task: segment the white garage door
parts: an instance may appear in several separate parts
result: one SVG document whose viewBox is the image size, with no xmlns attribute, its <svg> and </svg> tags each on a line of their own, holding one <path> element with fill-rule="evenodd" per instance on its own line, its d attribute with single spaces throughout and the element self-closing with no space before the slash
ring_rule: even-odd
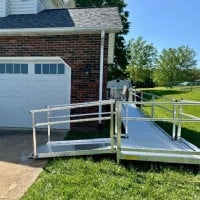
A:
<svg viewBox="0 0 200 200">
<path fill-rule="evenodd" d="M 65 64 L 58 60 L 57 62 L 53 61 L 44 61 L 40 62 L 34 61 L 35 62 L 15 61 L 12 60 L 12 62 L 4 62 L 0 61 L 0 127 L 32 127 L 32 122 L 31 115 L 29 111 L 32 109 L 38 109 L 43 108 L 48 105 L 55 105 L 66 104 L 70 103 L 71 74 L 70 68 Z M 38 119 L 44 121 L 46 120 L 46 115 L 42 114 Z M 65 128 L 69 128 L 66 125 Z"/>
</svg>

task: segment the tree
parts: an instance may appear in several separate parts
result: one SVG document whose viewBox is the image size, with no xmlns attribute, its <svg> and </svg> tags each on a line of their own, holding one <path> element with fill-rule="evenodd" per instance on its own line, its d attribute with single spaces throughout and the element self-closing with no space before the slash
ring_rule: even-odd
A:
<svg viewBox="0 0 200 200">
<path fill-rule="evenodd" d="M 138 37 L 140 38 L 130 40 L 128 46 L 128 53 L 129 63 L 127 68 L 126 71 L 128 78 L 134 82 L 135 82 L 136 86 L 139 87 L 152 86 L 153 82 L 152 81 L 152 73 L 157 57 L 157 51 L 153 44 L 147 44 L 147 42 L 142 38 L 144 37 Z"/>
<path fill-rule="evenodd" d="M 127 58 L 127 54 L 126 45 L 124 37 L 129 31 L 129 27 L 130 23 L 128 21 L 129 12 L 124 10 L 126 6 L 124 0 L 79 0 L 75 0 L 76 6 L 77 7 L 103 7 L 114 6 L 118 7 L 121 18 L 123 29 L 121 32 L 116 34 L 115 41 L 115 51 L 114 64 L 108 66 L 108 78 L 109 80 L 117 78 L 121 78 L 124 77 L 124 71 L 128 63 Z"/>
<path fill-rule="evenodd" d="M 191 75 L 192 81 L 200 81 L 200 68 L 193 68 L 191 71 Z"/>
<path fill-rule="evenodd" d="M 186 81 L 191 81 L 191 74 L 193 69 L 196 65 L 196 61 L 195 58 L 196 54 L 194 50 L 191 49 L 187 46 L 180 46 L 182 47 L 174 48 L 164 49 L 158 59 L 157 66 L 154 72 L 154 80 L 157 84 L 158 85 L 166 85 L 171 84 L 168 86 L 172 86 L 179 82 Z"/>
</svg>

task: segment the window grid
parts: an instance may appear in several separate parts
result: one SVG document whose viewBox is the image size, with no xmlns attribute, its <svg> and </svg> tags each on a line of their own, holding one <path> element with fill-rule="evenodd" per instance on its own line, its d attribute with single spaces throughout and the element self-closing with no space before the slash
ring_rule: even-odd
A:
<svg viewBox="0 0 200 200">
<path fill-rule="evenodd" d="M 37 63 L 39 64 L 35 64 L 35 74 L 44 74 L 46 75 L 50 74 L 48 75 L 56 74 L 60 75 L 65 74 L 65 69 L 64 64 L 59 63 L 59 64 L 54 63 L 50 63 L 46 64 L 48 63 L 41 64 Z"/>
<path fill-rule="evenodd" d="M 10 63 L 0 63 L 0 74 L 28 74 L 28 64 L 11 63 Z"/>
</svg>

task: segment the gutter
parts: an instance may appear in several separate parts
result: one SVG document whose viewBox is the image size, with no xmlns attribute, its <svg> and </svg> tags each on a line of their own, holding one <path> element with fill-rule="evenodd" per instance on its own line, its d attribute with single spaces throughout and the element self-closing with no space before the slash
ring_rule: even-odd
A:
<svg viewBox="0 0 200 200">
<path fill-rule="evenodd" d="M 59 27 L 57 28 L 21 28 L 5 29 L 1 29 L 0 27 L 0 36 L 31 36 L 50 35 L 61 35 L 78 34 L 95 33 L 99 33 L 103 30 L 105 30 L 106 33 L 116 33 L 120 31 L 121 31 L 121 27 L 113 27 L 115 28 L 109 27 L 69 27 Z"/>
</svg>

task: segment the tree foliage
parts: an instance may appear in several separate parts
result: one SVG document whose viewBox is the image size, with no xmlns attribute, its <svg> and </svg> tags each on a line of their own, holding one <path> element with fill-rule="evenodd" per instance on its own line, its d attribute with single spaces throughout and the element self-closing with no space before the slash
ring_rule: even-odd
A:
<svg viewBox="0 0 200 200">
<path fill-rule="evenodd" d="M 160 55 L 158 59 L 157 66 L 154 72 L 154 81 L 159 85 L 167 85 L 169 82 L 171 86 L 175 85 L 177 82 L 186 81 L 192 81 L 192 74 L 193 70 L 196 65 L 196 61 L 195 59 L 196 53 L 191 49 L 187 46 L 180 46 L 182 47 L 174 48 L 164 49 Z"/>
<path fill-rule="evenodd" d="M 147 44 L 147 42 L 142 38 L 144 37 L 138 37 L 140 38 L 130 40 L 128 46 L 128 53 L 129 63 L 126 71 L 128 78 L 134 82 L 135 82 L 136 86 L 144 86 L 142 87 L 148 86 L 152 86 L 152 71 L 156 61 L 157 57 L 157 51 L 153 44 Z"/>
<path fill-rule="evenodd" d="M 117 78 L 124 77 L 124 71 L 128 63 L 127 58 L 127 50 L 124 37 L 129 31 L 129 25 L 128 18 L 129 14 L 128 11 L 125 11 L 126 4 L 125 4 L 124 0 L 79 0 L 75 0 L 76 6 L 77 7 L 105 7 L 114 6 L 118 7 L 121 18 L 123 28 L 121 32 L 116 34 L 115 41 L 115 51 L 114 64 L 108 66 L 108 79 L 113 79 Z"/>
</svg>

